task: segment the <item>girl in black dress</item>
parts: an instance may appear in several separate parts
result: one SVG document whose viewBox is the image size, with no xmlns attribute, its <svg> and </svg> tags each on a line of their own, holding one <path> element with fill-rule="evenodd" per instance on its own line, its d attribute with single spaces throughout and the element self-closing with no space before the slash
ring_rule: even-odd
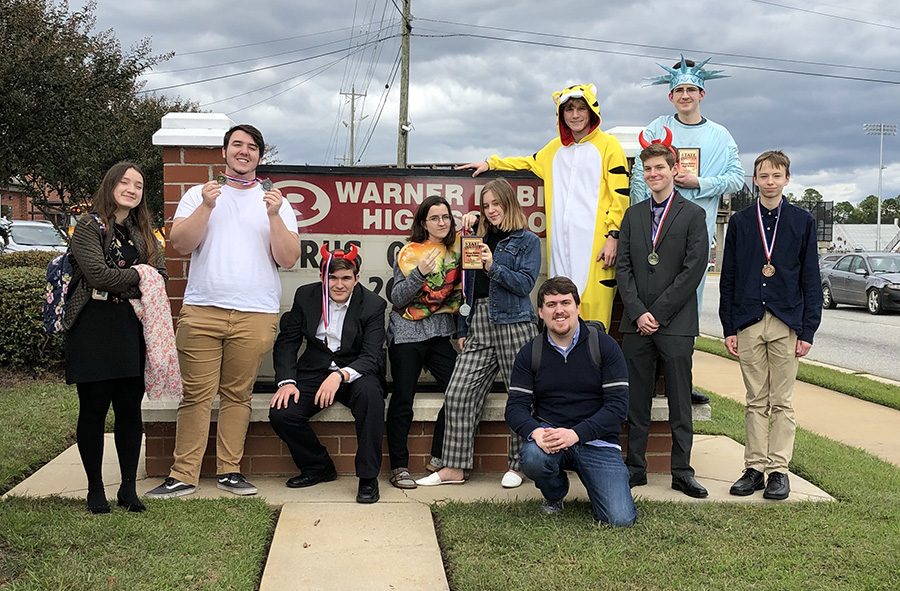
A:
<svg viewBox="0 0 900 591">
<path fill-rule="evenodd" d="M 73 276 L 67 296 L 64 324 L 67 330 L 66 349 L 66 383 L 76 383 L 79 400 L 77 443 L 88 481 L 87 507 L 91 513 L 110 513 L 102 478 L 102 463 L 105 419 L 111 403 L 115 414 L 114 436 L 121 474 L 121 483 L 117 495 L 118 505 L 132 512 L 144 511 L 145 507 L 136 494 L 135 483 L 142 436 L 141 403 L 144 392 L 145 347 L 142 328 L 128 299 L 140 297 L 138 271 L 132 267 L 138 264 L 151 264 L 165 277 L 164 254 L 153 233 L 147 206 L 143 198 L 144 175 L 135 164 L 122 162 L 113 166 L 106 174 L 92 200 L 92 212 L 78 219 L 71 241 Z"/>
</svg>

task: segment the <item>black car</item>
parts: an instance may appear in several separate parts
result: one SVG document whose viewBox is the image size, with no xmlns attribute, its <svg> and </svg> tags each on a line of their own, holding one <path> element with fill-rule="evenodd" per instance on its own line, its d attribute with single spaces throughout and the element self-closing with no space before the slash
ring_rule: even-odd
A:
<svg viewBox="0 0 900 591">
<path fill-rule="evenodd" d="M 900 253 L 852 253 L 843 256 L 832 266 L 821 269 L 823 298 L 823 306 L 828 309 L 833 309 L 839 303 L 866 307 L 871 314 L 878 314 L 886 310 L 900 310 Z"/>
</svg>

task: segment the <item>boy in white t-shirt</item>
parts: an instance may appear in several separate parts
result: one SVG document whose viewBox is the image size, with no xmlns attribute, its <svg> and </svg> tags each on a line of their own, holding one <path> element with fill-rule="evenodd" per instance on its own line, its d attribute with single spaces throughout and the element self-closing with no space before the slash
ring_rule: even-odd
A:
<svg viewBox="0 0 900 591">
<path fill-rule="evenodd" d="M 277 267 L 291 268 L 299 258 L 300 248 L 296 215 L 279 190 L 256 176 L 256 169 L 266 149 L 262 135 L 254 126 L 243 124 L 232 127 L 224 136 L 225 173 L 213 181 L 190 188 L 181 199 L 175 214 L 169 239 L 177 252 L 191 255 L 191 265 L 175 338 L 184 385 L 184 399 L 178 407 L 174 463 L 165 482 L 147 493 L 148 497 L 167 498 L 195 493 L 199 479 L 201 462 L 208 440 L 212 402 L 217 394 L 221 397 L 217 426 L 217 487 L 239 495 L 254 495 L 258 490 L 239 472 L 250 415 L 252 390 L 262 356 L 272 348 L 277 329 L 281 290 Z"/>
</svg>

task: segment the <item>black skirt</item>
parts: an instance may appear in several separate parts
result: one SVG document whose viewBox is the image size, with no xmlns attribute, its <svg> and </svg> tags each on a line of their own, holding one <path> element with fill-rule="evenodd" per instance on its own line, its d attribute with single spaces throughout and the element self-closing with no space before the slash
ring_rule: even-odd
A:
<svg viewBox="0 0 900 591">
<path fill-rule="evenodd" d="M 66 342 L 66 383 L 71 384 L 143 376 L 146 349 L 141 322 L 137 318 L 131 305 L 127 300 L 114 302 L 90 299 L 80 313 L 75 323 L 67 333 Z"/>
</svg>

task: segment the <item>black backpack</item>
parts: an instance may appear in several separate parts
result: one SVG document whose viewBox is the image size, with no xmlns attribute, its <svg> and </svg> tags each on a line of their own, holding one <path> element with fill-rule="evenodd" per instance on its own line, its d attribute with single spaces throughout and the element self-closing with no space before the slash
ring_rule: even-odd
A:
<svg viewBox="0 0 900 591">
<path fill-rule="evenodd" d="M 588 329 L 588 341 L 591 359 L 596 369 L 600 369 L 602 365 L 600 350 L 599 334 L 606 332 L 605 327 L 601 321 L 584 321 Z M 540 366 L 543 346 L 542 339 L 544 339 L 544 334 L 542 332 L 532 339 L 532 354 L 531 365 L 532 373 L 536 374 Z"/>
</svg>

